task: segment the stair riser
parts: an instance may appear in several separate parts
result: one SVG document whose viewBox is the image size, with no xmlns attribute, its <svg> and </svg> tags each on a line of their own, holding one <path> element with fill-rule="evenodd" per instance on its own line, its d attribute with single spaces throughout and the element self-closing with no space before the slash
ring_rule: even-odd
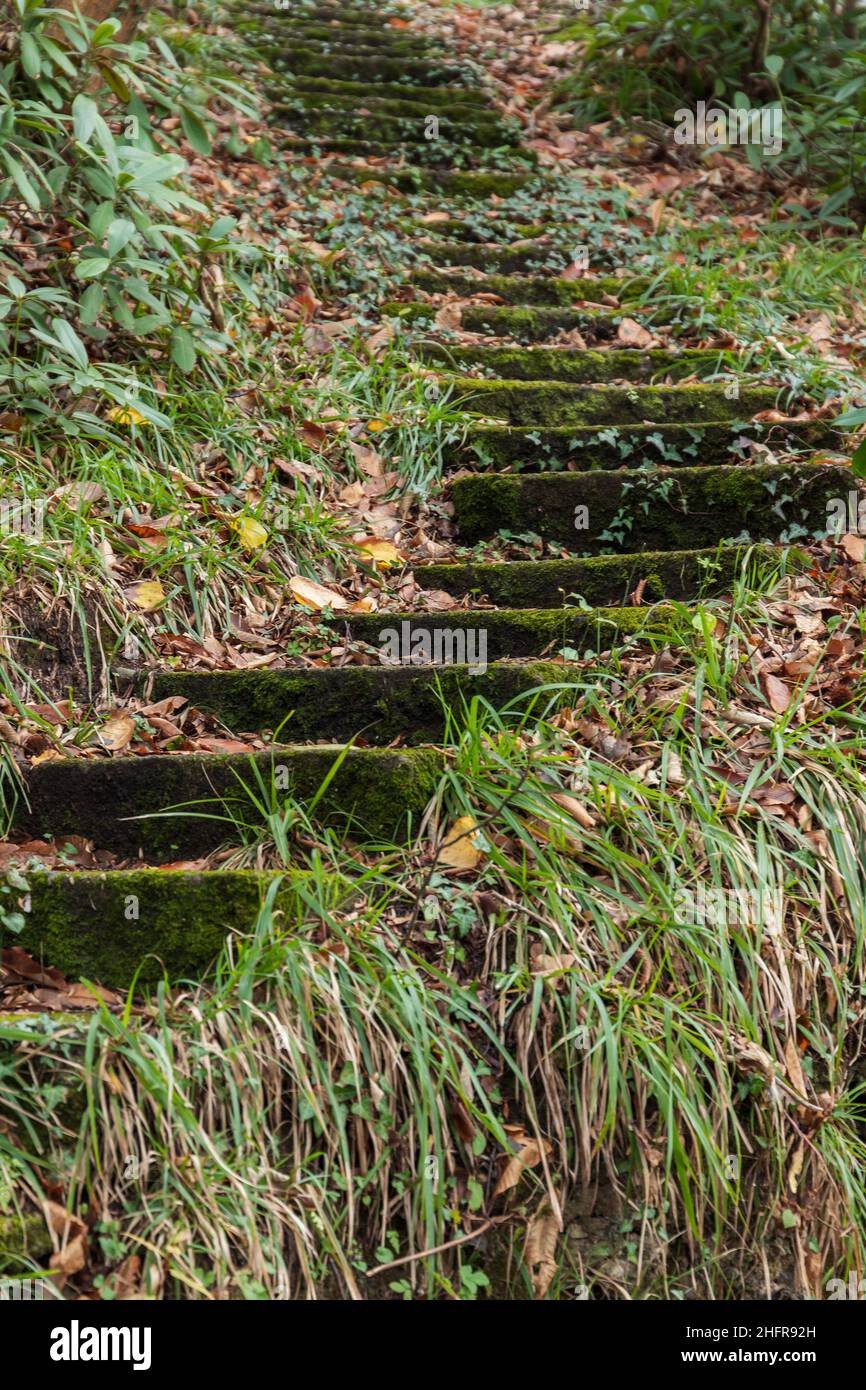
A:
<svg viewBox="0 0 866 1390">
<path fill-rule="evenodd" d="M 49 762 L 32 768 L 29 780 L 30 812 L 21 811 L 20 824 L 31 834 L 42 837 L 76 834 L 92 839 L 97 848 L 156 864 L 197 858 L 238 837 L 228 821 L 209 818 L 226 814 L 226 801 L 245 823 L 258 824 L 258 813 L 239 783 L 258 789 L 253 763 L 267 784 L 274 774 L 283 802 L 293 795 L 305 803 L 315 796 L 344 750 L 335 745 L 311 748 L 281 748 L 254 755 L 173 755 L 91 760 L 75 759 Z M 350 749 L 316 808 L 317 821 L 364 839 L 404 839 L 410 822 L 415 827 L 438 781 L 441 757 L 433 750 Z M 183 806 L 187 814 L 164 816 L 159 813 Z"/>
<path fill-rule="evenodd" d="M 703 548 L 727 538 L 774 542 L 829 534 L 830 500 L 847 496 L 851 473 L 842 468 L 818 465 L 793 465 L 786 467 L 660 470 L 647 475 L 630 471 L 525 477 L 477 476 L 455 479 L 451 489 L 461 541 L 472 543 L 504 530 L 515 534 L 534 532 L 579 554 Z"/>
<path fill-rule="evenodd" d="M 414 567 L 415 581 L 426 590 L 442 590 L 455 596 L 477 594 L 504 608 L 535 608 L 556 607 L 578 596 L 593 607 L 614 607 L 628 604 L 637 586 L 644 580 L 642 600 L 645 605 L 667 600 L 695 599 L 729 592 L 750 553 L 755 562 L 768 563 L 778 555 L 772 547 L 735 547 L 676 552 L 647 552 L 574 561 L 517 561 L 505 563 L 443 564 Z"/>
</svg>

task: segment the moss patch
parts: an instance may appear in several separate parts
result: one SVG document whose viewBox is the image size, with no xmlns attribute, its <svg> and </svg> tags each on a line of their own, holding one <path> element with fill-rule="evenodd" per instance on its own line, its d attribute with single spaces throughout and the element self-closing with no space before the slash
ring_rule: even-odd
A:
<svg viewBox="0 0 866 1390">
<path fill-rule="evenodd" d="M 276 768 L 283 800 L 291 796 L 304 803 L 317 793 L 345 749 L 333 744 L 306 748 L 289 747 L 252 755 L 174 755 L 91 760 L 63 759 L 33 767 L 29 779 L 30 813 L 21 810 L 19 819 L 33 834 L 62 837 L 73 833 L 90 837 L 98 848 L 156 863 L 204 855 L 235 835 L 227 819 L 226 802 L 244 823 L 257 824 L 259 816 L 241 784 L 257 787 L 253 763 L 268 784 Z M 432 749 L 398 750 L 365 748 L 349 750 L 315 809 L 316 820 L 373 840 L 403 838 L 409 821 L 416 823 L 437 783 L 442 756 Z M 183 815 L 160 813 L 183 806 Z"/>
<path fill-rule="evenodd" d="M 506 275 L 522 272 L 541 273 L 563 269 L 568 264 L 568 257 L 561 251 L 543 242 L 531 247 L 520 246 L 476 244 L 460 241 L 439 241 L 423 244 L 418 250 L 435 265 L 472 267 L 491 273 Z"/>
<path fill-rule="evenodd" d="M 375 87 L 376 99 L 391 99 L 401 102 L 411 98 L 426 105 L 445 106 L 451 110 L 456 103 L 490 110 L 489 100 L 484 93 L 468 88 L 447 86 L 418 88 L 414 89 L 410 83 L 390 84 L 376 82 Z M 356 82 L 323 77 L 303 76 L 295 79 L 290 88 L 295 93 L 303 92 L 321 96 L 334 95 L 355 99 L 360 106 L 371 94 L 370 84 L 366 81 Z"/>
<path fill-rule="evenodd" d="M 250 932 L 271 885 L 278 884 L 274 906 L 289 927 L 304 914 L 298 889 L 305 877 L 226 871 L 200 873 L 168 872 L 149 869 L 124 872 L 38 873 L 30 876 L 30 906 L 23 932 L 3 942 L 21 945 L 37 958 L 62 971 L 70 979 L 90 979 L 114 988 L 128 988 L 136 974 L 141 985 L 155 985 L 166 972 L 171 980 L 198 978 L 218 955 L 228 931 Z M 335 879 L 334 902 L 339 901 L 340 886 Z"/>
<path fill-rule="evenodd" d="M 446 376 L 444 380 L 454 388 L 455 397 L 467 409 L 484 415 L 501 418 L 515 425 L 542 425 L 546 427 L 574 424 L 606 424 L 610 426 L 644 423 L 648 421 L 673 422 L 731 421 L 749 417 L 775 406 L 778 394 L 774 387 L 743 386 L 737 400 L 728 399 L 719 385 L 643 386 L 630 388 L 615 386 L 586 386 L 544 381 L 498 381 Z"/>
<path fill-rule="evenodd" d="M 599 609 L 592 614 L 560 608 L 520 608 L 493 610 L 468 610 L 450 613 L 409 612 L 370 615 L 350 620 L 353 636 L 378 645 L 378 636 L 385 617 L 393 629 L 407 634 L 407 642 L 425 632 L 434 651 L 437 635 L 444 651 L 452 650 L 451 638 L 442 639 L 443 629 L 454 633 L 471 629 L 473 634 L 473 652 L 489 661 L 553 654 L 565 645 L 597 650 L 600 642 L 607 648 L 618 638 L 644 632 L 648 635 L 670 634 L 670 624 L 657 612 L 650 617 L 645 609 L 623 607 Z"/>
<path fill-rule="evenodd" d="M 434 154 L 439 162 L 448 162 L 448 146 L 499 147 L 516 144 L 516 136 L 504 126 L 493 122 L 469 126 L 443 116 L 440 122 L 440 141 L 428 141 L 425 136 L 425 116 L 391 116 L 377 112 L 362 116 L 349 112 L 308 111 L 282 107 L 275 109 L 275 114 L 282 117 L 287 128 L 309 137 L 317 136 L 334 140 L 343 138 L 360 140 L 373 151 L 377 146 L 406 142 L 417 144 L 432 158 Z"/>
<path fill-rule="evenodd" d="M 445 725 L 443 706 L 452 707 L 478 693 L 495 703 L 505 701 L 547 674 L 532 667 L 505 664 L 489 668 L 483 675 L 471 675 L 462 665 L 447 666 L 438 671 L 410 666 L 349 666 L 337 668 L 158 674 L 154 684 L 154 698 L 182 693 L 198 708 L 215 712 L 230 728 L 242 731 L 274 730 L 282 725 L 282 736 L 300 741 L 325 737 L 346 740 L 361 734 L 366 742 L 384 744 L 399 736 L 413 744 L 441 740 Z M 380 634 L 394 627 L 398 615 L 379 613 L 353 622 L 353 629 L 378 648 L 383 643 Z M 441 629 L 456 629 L 467 624 L 453 614 L 438 614 L 434 620 Z"/>
<path fill-rule="evenodd" d="M 480 278 L 420 267 L 412 274 L 412 283 L 426 293 L 445 293 L 452 290 L 464 297 L 483 292 L 494 294 L 509 304 L 520 305 L 563 307 L 572 306 L 578 301 L 601 303 L 609 296 L 615 296 L 620 302 L 637 293 L 645 285 L 641 280 L 610 277 L 571 281 L 555 277 L 521 277 L 493 274 Z"/>
<path fill-rule="evenodd" d="M 332 163 L 329 172 L 351 182 L 362 184 L 381 182 L 405 192 L 427 191 L 437 194 L 481 199 L 492 196 L 509 197 L 530 181 L 533 176 L 529 173 L 468 171 L 443 173 L 412 167 L 402 169 L 366 168 Z M 475 292 L 488 287 L 474 280 Z"/>
<path fill-rule="evenodd" d="M 438 564 L 414 568 L 415 580 L 424 588 L 441 589 L 456 596 L 476 593 L 505 608 L 560 607 L 570 595 L 580 596 L 592 606 L 607 607 L 625 604 L 640 580 L 646 580 L 642 601 L 650 603 L 665 599 L 684 600 L 728 591 L 749 553 L 749 547 L 732 547 L 684 551 L 633 553 L 621 556 L 602 556 L 579 560 L 522 561 L 503 563 Z M 777 553 L 773 547 L 757 547 L 752 553 L 756 562 L 772 560 Z"/>
<path fill-rule="evenodd" d="M 462 539 L 471 543 L 501 531 L 532 532 L 588 554 L 635 550 L 638 546 L 660 550 L 708 547 L 725 538 L 772 541 L 826 534 L 829 499 L 846 495 L 850 471 L 828 465 L 777 466 L 602 472 L 504 477 L 486 475 L 458 478 L 452 485 L 455 515 Z"/>
<path fill-rule="evenodd" d="M 384 56 L 378 53 L 362 54 L 335 45 L 328 51 L 307 47 L 292 47 L 282 65 L 289 73 L 340 78 L 346 80 L 367 81 L 378 86 L 379 82 L 398 84 L 404 81 L 422 88 L 446 85 L 463 85 L 464 71 L 457 66 L 410 59 Z"/>
<path fill-rule="evenodd" d="M 34 1266 L 40 1267 L 54 1247 L 43 1216 L 40 1212 L 0 1214 L 0 1272 L 23 1274 Z"/>
<path fill-rule="evenodd" d="M 624 349 L 590 350 L 490 347 L 476 346 L 454 347 L 444 344 L 421 344 L 416 350 L 424 360 L 453 366 L 457 370 L 477 370 L 493 372 L 498 379 L 589 383 L 619 380 L 646 381 L 656 377 L 668 377 L 677 380 L 694 375 L 710 376 L 722 370 L 722 353 L 697 350 L 670 351 L 662 349 L 642 351 Z"/>
</svg>

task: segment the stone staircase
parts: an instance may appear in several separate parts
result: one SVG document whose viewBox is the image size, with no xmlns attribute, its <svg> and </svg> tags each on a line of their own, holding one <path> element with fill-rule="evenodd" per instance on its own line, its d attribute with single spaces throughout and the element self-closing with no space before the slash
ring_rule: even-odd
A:
<svg viewBox="0 0 866 1390">
<path fill-rule="evenodd" d="M 478 418 L 465 443 L 450 450 L 451 494 L 460 541 L 472 545 L 505 531 L 537 533 L 577 558 L 489 563 L 474 559 L 415 568 L 418 584 L 459 596 L 484 595 L 497 607 L 352 617 L 352 635 L 374 643 L 383 627 L 484 629 L 490 664 L 482 673 L 460 665 L 158 674 L 153 697 L 182 694 L 238 730 L 274 731 L 288 719 L 293 745 L 254 757 L 265 782 L 278 767 L 282 784 L 301 799 L 313 797 L 342 758 L 313 812 L 317 820 L 377 842 L 414 833 L 443 770 L 443 708 L 480 693 L 497 707 L 535 687 L 567 680 L 567 667 L 543 658 L 563 646 L 611 646 L 624 634 L 665 630 L 665 603 L 727 592 L 753 543 L 765 548 L 826 530 L 828 499 L 849 493 L 850 472 L 809 458 L 834 440 L 827 427 L 810 423 L 750 424 L 753 416 L 778 405 L 775 388 L 743 382 L 732 399 L 730 371 L 713 352 L 605 349 L 640 282 L 614 277 L 563 278 L 547 245 L 545 208 L 518 243 L 477 237 L 475 213 L 540 177 L 514 129 L 498 113 L 478 71 L 404 23 L 412 13 L 398 4 L 246 5 L 237 11 L 237 29 L 251 28 L 282 76 L 272 119 L 293 146 L 331 160 L 331 170 L 361 185 L 372 179 L 413 195 L 406 208 L 408 234 L 423 255 L 411 278 L 415 293 L 493 293 L 502 304 L 480 303 L 462 312 L 463 328 L 521 344 L 457 346 L 433 324 L 436 307 L 429 299 L 395 300 L 382 309 L 418 333 L 417 354 Z M 250 873 L 141 870 L 128 873 L 51 874 L 34 881 L 22 945 L 66 972 L 125 986 L 148 952 L 175 974 L 195 974 L 215 956 L 224 931 L 248 924 L 271 879 Z M 217 846 L 227 833 L 218 806 L 200 803 L 222 797 L 245 819 L 255 812 L 237 781 L 251 777 L 247 756 L 196 755 L 47 761 L 31 772 L 29 827 L 35 835 L 89 835 L 99 847 L 155 865 L 196 858 Z M 761 438 L 799 456 L 786 464 L 743 462 L 730 447 L 741 436 Z M 290 922 L 299 905 L 303 875 L 283 879 L 280 902 Z M 453 214 L 433 239 L 418 218 L 425 206 Z M 552 346 L 558 332 L 576 329 L 586 338 L 587 350 Z M 395 159 L 374 169 L 348 159 L 371 154 Z M 138 978 L 147 983 L 162 973 L 155 958 Z M 438 139 L 424 134 L 431 114 L 439 119 Z M 344 747 L 359 734 L 368 746 Z M 186 815 L 160 814 L 181 805 Z M 631 597 L 642 583 L 641 607 Z"/>
</svg>

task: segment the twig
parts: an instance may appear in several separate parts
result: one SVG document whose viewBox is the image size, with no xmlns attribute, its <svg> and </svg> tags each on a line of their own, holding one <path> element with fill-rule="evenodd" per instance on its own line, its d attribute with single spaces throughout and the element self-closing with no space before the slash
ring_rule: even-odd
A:
<svg viewBox="0 0 866 1390">
<path fill-rule="evenodd" d="M 408 1255 L 387 1263 L 379 1265 L 366 1272 L 366 1277 L 370 1278 L 384 1271 L 441 1253 L 478 1237 L 494 1226 L 513 1219 L 511 1214 L 500 1217 L 490 1218 L 474 1231 L 466 1233 L 449 1241 L 424 1251 Z"/>
</svg>

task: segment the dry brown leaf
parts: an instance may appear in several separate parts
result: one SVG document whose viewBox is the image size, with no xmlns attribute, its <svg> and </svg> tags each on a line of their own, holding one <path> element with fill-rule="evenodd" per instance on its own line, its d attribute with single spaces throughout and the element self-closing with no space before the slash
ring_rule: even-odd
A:
<svg viewBox="0 0 866 1390">
<path fill-rule="evenodd" d="M 122 711 L 115 714 L 104 723 L 98 732 L 98 738 L 103 747 L 112 752 L 119 752 L 124 750 L 131 742 L 135 727 L 135 722 L 131 715 Z"/>
<path fill-rule="evenodd" d="M 653 342 L 653 335 L 634 320 L 625 316 L 618 325 L 617 334 L 618 341 L 631 347 L 640 348 L 648 347 Z"/>
<path fill-rule="evenodd" d="M 544 1298 L 556 1273 L 556 1249 L 559 1232 L 559 1223 L 549 1204 L 545 1198 L 528 1223 L 524 1246 L 524 1260 L 530 1272 L 535 1298 Z"/>
<path fill-rule="evenodd" d="M 860 536 L 853 533 L 847 533 L 840 538 L 839 546 L 844 550 L 849 559 L 856 563 L 862 563 L 866 557 L 866 537 Z"/>
<path fill-rule="evenodd" d="M 762 678 L 768 702 L 775 713 L 782 713 L 787 709 L 790 702 L 791 693 L 787 685 L 771 673 L 765 673 Z"/>
<path fill-rule="evenodd" d="M 87 1229 L 83 1221 L 68 1212 L 64 1207 L 47 1198 L 43 1203 L 43 1209 L 48 1227 L 58 1247 L 50 1262 L 51 1268 L 68 1277 L 80 1271 L 86 1264 L 86 1243 Z"/>
<path fill-rule="evenodd" d="M 512 1127 L 505 1126 L 512 1129 L 511 1137 L 516 1149 L 508 1159 L 494 1191 L 494 1197 L 499 1196 L 512 1189 L 519 1181 L 524 1171 L 535 1166 L 541 1161 L 543 1154 L 548 1154 L 553 1150 L 549 1141 L 543 1141 L 543 1145 L 533 1136 L 520 1129 L 515 1133 Z"/>
<path fill-rule="evenodd" d="M 349 605 L 347 599 L 337 592 L 315 581 L 299 576 L 290 578 L 290 589 L 296 599 L 303 605 L 319 612 L 324 608 L 343 609 Z"/>
</svg>

